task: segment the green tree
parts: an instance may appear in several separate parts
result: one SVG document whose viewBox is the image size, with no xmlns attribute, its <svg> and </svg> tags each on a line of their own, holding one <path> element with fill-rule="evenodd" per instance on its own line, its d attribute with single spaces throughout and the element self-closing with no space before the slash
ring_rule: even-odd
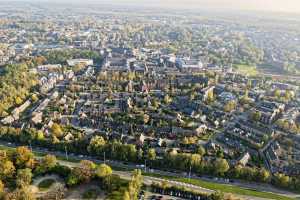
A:
<svg viewBox="0 0 300 200">
<path fill-rule="evenodd" d="M 260 180 L 262 182 L 268 182 L 268 179 L 269 181 L 271 175 L 269 171 L 268 172 L 265 168 L 261 168 L 258 172 L 257 175 L 258 173 L 257 177 L 259 181 Z"/>
<path fill-rule="evenodd" d="M 30 182 L 31 184 L 32 178 L 32 174 L 31 169 L 25 168 L 27 169 L 20 169 L 17 171 L 17 175 L 16 182 L 17 186 L 20 187 L 20 188 L 29 186 Z"/>
<path fill-rule="evenodd" d="M 105 178 L 112 175 L 112 171 L 111 167 L 105 164 L 102 164 L 98 166 L 96 170 L 96 175 L 100 178 Z"/>
<path fill-rule="evenodd" d="M 58 164 L 56 157 L 53 155 L 47 155 L 43 157 L 40 162 L 38 167 L 36 168 L 36 172 L 40 173 L 44 173 L 49 171 L 53 169 L 53 168 L 57 166 L 57 162 Z"/>
<path fill-rule="evenodd" d="M 204 156 L 206 152 L 205 148 L 201 145 L 197 148 L 197 152 L 200 156 Z"/>
<path fill-rule="evenodd" d="M 258 121 L 261 119 L 261 113 L 258 111 L 254 111 L 253 113 L 252 111 L 251 117 L 253 120 L 257 122 Z"/>
<path fill-rule="evenodd" d="M 289 186 L 290 182 L 290 177 L 284 174 L 278 173 L 277 172 L 274 176 L 275 180 L 275 184 L 278 186 L 286 188 Z"/>
<path fill-rule="evenodd" d="M 53 135 L 59 138 L 61 138 L 63 135 L 63 131 L 60 125 L 56 123 L 53 123 L 52 128 L 51 126 L 51 131 Z"/>
<path fill-rule="evenodd" d="M 226 159 L 216 159 L 214 163 L 214 168 L 216 173 L 220 175 L 224 175 L 224 173 L 226 173 L 229 169 L 230 167 Z"/>
<path fill-rule="evenodd" d="M 5 187 L 3 182 L 2 181 L 1 179 L 0 182 L 0 199 L 2 199 L 4 194 L 4 189 Z"/>
<path fill-rule="evenodd" d="M 111 188 L 111 183 L 112 171 L 111 167 L 105 164 L 101 164 L 101 165 L 97 167 L 96 171 L 96 175 L 100 178 L 101 178 L 103 182 L 106 187 L 106 188 L 110 190 Z"/>
<path fill-rule="evenodd" d="M 15 167 L 13 163 L 14 162 L 12 162 L 8 160 L 4 160 L 6 161 L 1 161 L 0 164 L 0 178 L 1 180 L 5 180 L 9 178 L 12 178 L 14 175 L 15 171 Z"/>
<path fill-rule="evenodd" d="M 156 152 L 154 148 L 152 148 L 148 150 L 147 155 L 148 160 L 153 161 L 156 159 Z"/>
<path fill-rule="evenodd" d="M 279 99 L 280 99 L 281 95 L 281 91 L 277 89 L 274 91 L 274 96 Z"/>
<path fill-rule="evenodd" d="M 106 142 L 102 136 L 94 136 L 90 141 L 89 145 L 88 145 L 87 149 L 90 153 L 94 153 L 98 155 L 99 155 L 103 152 Z"/>
<path fill-rule="evenodd" d="M 4 199 L 5 200 L 35 200 L 36 198 L 35 196 L 28 187 L 21 187 L 23 188 L 19 188 L 14 191 L 10 193 L 5 194 Z"/>
<path fill-rule="evenodd" d="M 226 103 L 224 107 L 224 111 L 226 112 L 230 112 L 234 110 L 236 106 L 236 102 L 234 101 L 230 101 Z"/>
<path fill-rule="evenodd" d="M 15 162 L 19 169 L 20 168 L 26 168 L 24 167 L 31 168 L 31 170 L 34 166 L 34 156 L 32 152 L 26 147 L 25 146 L 21 146 L 21 147 L 16 148 L 16 151 L 14 156 L 15 158 Z"/>
</svg>

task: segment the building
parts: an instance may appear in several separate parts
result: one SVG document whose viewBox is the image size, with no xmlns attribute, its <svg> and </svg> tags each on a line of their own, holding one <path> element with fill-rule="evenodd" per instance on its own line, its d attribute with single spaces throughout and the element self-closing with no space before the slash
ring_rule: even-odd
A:
<svg viewBox="0 0 300 200">
<path fill-rule="evenodd" d="M 73 67 L 77 65 L 83 65 L 88 66 L 93 65 L 93 60 L 89 59 L 69 59 L 71 60 L 67 60 L 67 62 L 69 66 Z"/>
</svg>

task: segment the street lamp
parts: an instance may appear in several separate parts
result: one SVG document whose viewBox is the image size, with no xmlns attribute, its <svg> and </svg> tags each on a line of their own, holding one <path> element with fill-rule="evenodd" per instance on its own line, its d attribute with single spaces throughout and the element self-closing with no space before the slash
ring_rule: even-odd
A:
<svg viewBox="0 0 300 200">
<path fill-rule="evenodd" d="M 104 164 L 106 164 L 106 152 L 104 150 Z"/>
<path fill-rule="evenodd" d="M 68 154 L 66 145 L 64 146 L 65 148 L 65 154 L 68 161 L 69 159 L 68 158 Z"/>
</svg>

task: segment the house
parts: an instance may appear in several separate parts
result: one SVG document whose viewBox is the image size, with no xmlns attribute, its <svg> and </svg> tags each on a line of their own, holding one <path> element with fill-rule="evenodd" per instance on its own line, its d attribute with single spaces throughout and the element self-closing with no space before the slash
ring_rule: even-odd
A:
<svg viewBox="0 0 300 200">
<path fill-rule="evenodd" d="M 203 68 L 203 64 L 200 60 L 196 59 L 184 58 L 181 59 L 180 58 L 176 59 L 176 65 L 179 69 L 184 70 L 201 70 Z"/>
<path fill-rule="evenodd" d="M 215 86 L 209 86 L 207 87 L 202 89 L 200 93 L 202 94 L 202 99 L 203 101 L 207 101 L 209 97 L 210 94 L 215 94 L 213 93 L 214 91 Z"/>
<path fill-rule="evenodd" d="M 203 134 L 206 133 L 207 128 L 208 128 L 205 124 L 201 124 L 195 131 L 197 135 Z"/>
<path fill-rule="evenodd" d="M 237 97 L 231 93 L 229 92 L 222 92 L 218 97 L 220 100 L 221 101 L 224 103 L 226 103 L 232 101 L 236 101 L 237 99 Z"/>
<path fill-rule="evenodd" d="M 237 161 L 237 164 L 242 164 L 240 165 L 246 166 L 251 157 L 249 153 L 250 152 L 248 152 L 244 153 Z"/>
<path fill-rule="evenodd" d="M 10 115 L 1 120 L 1 123 L 7 125 L 8 124 L 12 124 L 15 120 L 16 119 L 12 116 Z"/>
<path fill-rule="evenodd" d="M 75 65 L 79 65 L 90 66 L 94 64 L 93 61 L 94 60 L 88 59 L 69 59 L 71 60 L 67 60 L 67 64 L 72 67 L 77 66 Z"/>
<path fill-rule="evenodd" d="M 281 114 L 285 107 L 285 104 L 283 104 L 275 102 L 263 101 L 258 105 L 256 110 L 260 112 L 261 114 L 261 116 L 260 121 L 264 123 L 269 124 L 273 123 L 278 117 Z"/>
<path fill-rule="evenodd" d="M 41 65 L 37 67 L 37 70 L 40 72 L 45 72 L 57 70 L 61 69 L 63 67 L 59 64 L 55 64 L 57 65 L 51 64 L 47 64 L 49 65 Z"/>
</svg>

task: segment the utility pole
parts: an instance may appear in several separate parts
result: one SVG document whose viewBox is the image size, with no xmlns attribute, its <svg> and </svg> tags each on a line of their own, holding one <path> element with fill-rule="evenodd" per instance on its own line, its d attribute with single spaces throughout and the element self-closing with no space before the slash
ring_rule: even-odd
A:
<svg viewBox="0 0 300 200">
<path fill-rule="evenodd" d="M 106 164 L 106 152 L 104 150 L 104 164 Z"/>
<path fill-rule="evenodd" d="M 67 147 L 65 145 L 65 154 L 68 161 L 68 156 Z"/>
</svg>

